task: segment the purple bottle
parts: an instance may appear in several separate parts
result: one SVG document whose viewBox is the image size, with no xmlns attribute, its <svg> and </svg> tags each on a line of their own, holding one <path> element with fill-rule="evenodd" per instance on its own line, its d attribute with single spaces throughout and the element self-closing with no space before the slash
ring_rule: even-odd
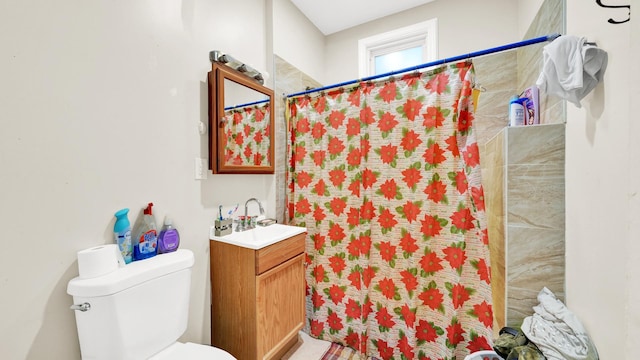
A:
<svg viewBox="0 0 640 360">
<path fill-rule="evenodd" d="M 158 237 L 158 253 L 165 253 L 172 252 L 178 249 L 180 240 L 178 231 L 172 226 L 172 222 L 169 217 L 165 217 L 164 224 Z"/>
</svg>

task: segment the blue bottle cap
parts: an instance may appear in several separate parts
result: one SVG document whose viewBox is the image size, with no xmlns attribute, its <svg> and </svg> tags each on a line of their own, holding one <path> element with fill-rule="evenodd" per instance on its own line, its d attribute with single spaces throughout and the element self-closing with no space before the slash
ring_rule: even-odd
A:
<svg viewBox="0 0 640 360">
<path fill-rule="evenodd" d="M 127 215 L 129 211 L 129 209 L 127 208 L 123 208 L 115 213 L 115 217 L 118 218 L 120 218 Z"/>
</svg>

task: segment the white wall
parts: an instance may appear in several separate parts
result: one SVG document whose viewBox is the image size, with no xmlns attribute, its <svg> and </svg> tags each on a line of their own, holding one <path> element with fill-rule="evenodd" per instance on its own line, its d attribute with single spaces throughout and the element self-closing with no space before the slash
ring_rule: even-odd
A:
<svg viewBox="0 0 640 360">
<path fill-rule="evenodd" d="M 320 83 L 324 83 L 324 61 L 325 37 L 297 7 L 289 0 L 273 0 L 273 33 L 274 53 Z"/>
<path fill-rule="evenodd" d="M 29 0 L 0 2 L 0 80 L 0 185 L 0 216 L 2 227 L 0 273 L 0 359 L 80 359 L 71 297 L 65 293 L 67 282 L 77 275 L 76 251 L 112 241 L 113 213 L 126 206 L 134 213 L 151 201 L 158 221 L 170 213 L 181 234 L 181 247 L 193 250 L 197 256 L 192 282 L 191 316 L 184 340 L 209 343 L 208 228 L 219 204 L 234 204 L 252 197 L 267 199 L 274 177 L 266 175 L 209 175 L 208 181 L 194 179 L 194 158 L 207 156 L 207 138 L 198 134 L 197 123 L 207 120 L 207 96 L 206 75 L 210 68 L 208 52 L 218 48 L 263 70 L 267 63 L 264 1 L 251 0 L 215 1 L 190 0 L 82 1 Z M 275 203 L 270 202 L 266 208 L 273 215 Z"/>
<path fill-rule="evenodd" d="M 545 0 L 517 0 L 517 9 L 518 13 L 517 18 L 518 38 L 523 39 L 530 26 L 532 22 L 539 10 L 544 1 Z"/>
<path fill-rule="evenodd" d="M 629 167 L 629 176 L 627 183 L 630 203 L 628 220 L 630 229 L 628 239 L 628 259 L 626 273 L 627 279 L 625 339 L 624 337 L 626 359 L 637 357 L 637 340 L 640 335 L 640 282 L 634 279 L 634 274 L 640 274 L 640 225 L 640 166 L 637 166 L 640 153 L 640 141 L 637 141 L 637 136 L 640 132 L 640 122 L 634 121 L 630 117 L 628 134 L 629 144 L 627 164 L 636 164 Z M 637 110 L 637 101 L 640 97 L 640 83 L 640 70 L 636 67 L 631 67 L 631 83 L 627 105 L 629 114 L 635 114 Z M 630 39 L 631 51 L 630 64 L 640 64 L 640 22 L 636 21 L 631 24 Z M 640 0 L 631 0 L 630 3 L 634 9 L 640 8 Z"/>
<path fill-rule="evenodd" d="M 358 78 L 358 40 L 370 36 L 438 17 L 438 58 L 446 58 L 522 40 L 517 36 L 517 2 L 512 0 L 486 0 L 482 1 L 466 0 L 449 0 L 432 2 L 416 8 L 402 12 L 349 29 L 328 36 L 326 41 L 325 62 L 325 77 L 328 84 L 338 83 Z"/>
<path fill-rule="evenodd" d="M 638 273 L 638 244 L 640 208 L 638 202 L 640 179 L 638 155 L 640 150 L 637 139 L 639 127 L 636 119 L 629 116 L 638 110 L 630 104 L 637 104 L 638 86 L 632 84 L 631 77 L 638 81 L 638 71 L 635 65 L 638 59 L 638 26 L 632 33 L 630 23 L 615 26 L 606 22 L 610 17 L 626 19 L 626 11 L 605 9 L 592 2 L 587 3 L 581 0 L 567 0 L 567 33 L 587 37 L 609 53 L 609 63 L 603 83 L 583 101 L 583 109 L 567 104 L 566 184 L 567 268 L 566 286 L 567 290 L 567 304 L 585 324 L 599 350 L 601 359 L 637 359 L 637 349 L 639 293 L 638 282 L 634 275 Z M 635 48 L 635 62 L 631 61 L 631 46 Z"/>
</svg>

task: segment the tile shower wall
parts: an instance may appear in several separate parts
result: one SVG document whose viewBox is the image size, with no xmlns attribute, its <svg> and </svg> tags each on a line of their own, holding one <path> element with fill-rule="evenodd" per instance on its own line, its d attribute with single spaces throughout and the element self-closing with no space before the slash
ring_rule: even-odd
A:
<svg viewBox="0 0 640 360">
<path fill-rule="evenodd" d="M 307 88 L 312 88 L 321 87 L 322 85 L 280 57 L 274 54 L 275 79 L 274 77 L 275 97 L 275 120 L 276 124 L 275 131 L 276 135 L 275 152 L 275 156 L 276 166 L 275 170 L 276 178 L 276 218 L 279 223 L 284 223 L 285 202 L 286 188 L 286 172 L 287 168 L 286 159 L 286 129 L 285 108 L 285 95 L 299 92 Z"/>
<path fill-rule="evenodd" d="M 482 174 L 486 203 L 488 227 L 488 233 L 490 244 L 493 294 L 494 330 L 498 331 L 506 322 L 506 309 L 505 238 L 504 193 L 503 152 L 504 130 L 508 123 L 508 103 L 511 96 L 517 93 L 517 52 L 509 51 L 474 59 L 474 66 L 476 73 L 476 86 L 483 89 L 475 113 L 476 119 L 474 123 L 479 144 Z"/>
<path fill-rule="evenodd" d="M 505 302 L 506 298 L 505 271 L 506 267 L 505 248 L 505 224 L 504 193 L 505 185 L 504 168 L 505 158 L 504 145 L 505 131 L 501 131 L 482 148 L 481 163 L 484 189 L 485 193 L 489 243 L 491 258 L 492 287 L 494 322 L 494 333 L 506 324 L 506 307 Z"/>
<path fill-rule="evenodd" d="M 560 300 L 564 299 L 565 258 L 564 254 L 565 218 L 564 174 L 565 154 L 565 124 L 551 124 L 529 127 L 506 128 L 505 145 L 506 160 L 504 169 L 505 177 L 506 249 L 506 281 L 507 285 L 506 304 L 506 325 L 511 326 L 519 326 L 524 318 L 532 314 L 532 306 L 537 305 L 537 294 L 545 286 L 557 295 Z"/>
<path fill-rule="evenodd" d="M 543 2 L 538 13 L 532 22 L 524 38 L 528 39 L 555 33 L 560 34 L 564 33 L 564 0 L 547 0 Z M 543 47 L 548 43 L 540 43 L 517 49 L 518 87 L 521 91 L 529 86 L 534 85 L 540 73 L 543 57 L 542 58 Z M 564 123 L 565 119 L 565 102 L 558 97 L 548 95 L 544 92 L 540 92 L 540 120 L 542 124 L 557 123 Z"/>
<path fill-rule="evenodd" d="M 547 287 L 562 300 L 564 296 L 564 259 L 565 211 L 564 190 L 565 124 L 549 124 L 526 127 L 507 127 L 485 145 L 485 163 L 487 174 L 484 184 L 488 200 L 487 205 L 489 217 L 489 234 L 492 259 L 492 270 L 496 327 L 508 326 L 519 327 L 524 318 L 532 314 L 532 307 L 537 304 L 536 296 L 543 287 Z"/>
<path fill-rule="evenodd" d="M 520 93 L 529 86 L 534 85 L 539 75 L 542 64 L 542 48 L 548 43 L 541 43 L 519 48 L 515 50 L 480 57 L 473 60 L 475 69 L 477 86 L 483 88 L 476 113 L 476 120 L 475 125 L 479 144 L 485 144 L 500 132 L 508 123 L 508 105 L 510 97 Z M 528 39 L 550 34 L 563 32 L 563 0 L 545 0 L 523 39 Z M 540 97 L 541 104 L 540 109 L 541 124 L 565 123 L 564 102 L 559 98 L 541 92 Z"/>
<path fill-rule="evenodd" d="M 477 84 L 487 89 L 481 94 L 476 116 L 476 129 L 480 146 L 483 180 L 485 190 L 491 255 L 493 298 L 496 331 L 505 325 L 519 326 L 524 318 L 532 313 L 531 307 L 537 303 L 536 295 L 544 285 L 552 290 L 560 299 L 564 298 L 564 102 L 557 98 L 541 93 L 541 123 L 554 125 L 511 128 L 505 127 L 508 121 L 507 105 L 511 95 L 518 94 L 525 88 L 536 83 L 542 63 L 543 43 L 474 60 Z M 544 35 L 563 32 L 563 0 L 545 0 L 524 38 L 532 38 Z"/>
<path fill-rule="evenodd" d="M 508 125 L 508 106 L 510 97 L 518 92 L 516 85 L 518 76 L 517 71 L 517 57 L 515 51 L 509 51 L 478 58 L 474 60 L 474 66 L 476 74 L 476 86 L 483 89 L 480 95 L 475 115 L 476 119 L 474 125 L 476 132 L 476 136 L 479 144 L 485 144 L 499 133 L 504 127 Z"/>
</svg>

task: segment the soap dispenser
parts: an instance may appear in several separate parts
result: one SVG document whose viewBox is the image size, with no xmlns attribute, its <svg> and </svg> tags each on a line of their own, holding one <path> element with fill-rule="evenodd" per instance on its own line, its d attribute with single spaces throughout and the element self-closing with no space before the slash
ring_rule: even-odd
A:
<svg viewBox="0 0 640 360">
<path fill-rule="evenodd" d="M 165 216 L 164 224 L 158 238 L 158 253 L 166 253 L 175 251 L 179 247 L 180 237 L 178 231 L 173 227 L 171 217 Z"/>
</svg>

